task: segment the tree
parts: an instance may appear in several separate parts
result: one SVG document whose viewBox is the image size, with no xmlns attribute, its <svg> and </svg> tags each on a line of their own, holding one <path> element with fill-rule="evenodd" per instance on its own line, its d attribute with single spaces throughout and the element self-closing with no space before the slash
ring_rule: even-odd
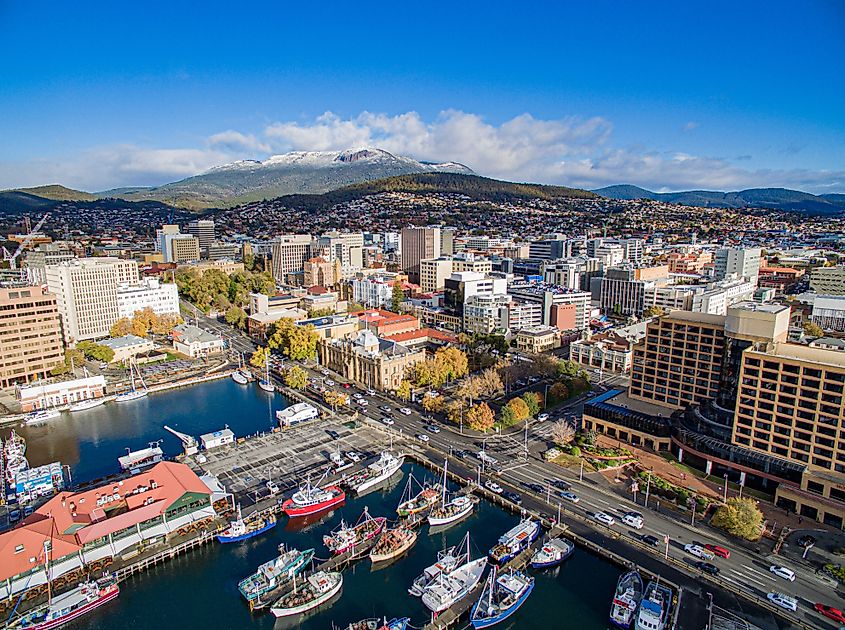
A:
<svg viewBox="0 0 845 630">
<path fill-rule="evenodd" d="M 87 358 L 107 363 L 111 363 L 114 358 L 114 352 L 110 347 L 90 341 L 83 341 L 77 344 L 77 349 L 81 351 Z"/>
<path fill-rule="evenodd" d="M 584 371 L 580 364 L 570 360 L 560 360 L 557 364 L 557 372 L 559 376 L 573 379 L 578 376 L 580 372 Z"/>
<path fill-rule="evenodd" d="M 468 399 L 471 405 L 474 399 L 485 398 L 494 398 L 502 394 L 504 389 L 501 378 L 496 370 L 492 368 L 488 368 L 479 374 L 466 377 L 457 390 L 456 395 L 462 399 Z"/>
<path fill-rule="evenodd" d="M 460 424 L 463 412 L 463 404 L 459 401 L 453 400 L 445 405 L 445 414 L 448 420 L 454 424 Z"/>
<path fill-rule="evenodd" d="M 468 361 L 467 354 L 455 347 L 452 346 L 438 349 L 435 354 L 435 363 L 437 378 L 444 383 L 465 376 L 468 372 Z"/>
<path fill-rule="evenodd" d="M 571 423 L 563 420 L 561 420 L 554 423 L 551 428 L 551 435 L 552 439 L 556 444 L 563 445 L 567 445 L 572 442 L 575 436 L 575 429 Z"/>
<path fill-rule="evenodd" d="M 824 331 L 816 322 L 808 321 L 803 324 L 803 330 L 805 335 L 812 337 L 818 338 L 824 336 Z"/>
<path fill-rule="evenodd" d="M 347 394 L 339 392 L 329 389 L 324 392 L 323 397 L 325 403 L 331 406 L 333 410 L 339 407 L 345 406 L 348 402 L 349 398 Z"/>
<path fill-rule="evenodd" d="M 409 381 L 403 379 L 400 384 L 396 391 L 396 396 L 401 400 L 408 401 L 411 397 L 411 386 Z"/>
<path fill-rule="evenodd" d="M 305 370 L 298 366 L 293 366 L 286 370 L 283 376 L 283 380 L 287 386 L 293 389 L 305 389 L 308 381 L 308 377 Z"/>
<path fill-rule="evenodd" d="M 121 337 L 132 333 L 132 321 L 128 318 L 124 317 L 119 319 L 112 326 L 109 333 L 111 337 Z"/>
<path fill-rule="evenodd" d="M 646 319 L 653 318 L 664 314 L 664 308 L 657 306 L 651 306 L 644 310 L 643 314 L 643 318 Z"/>
<path fill-rule="evenodd" d="M 400 311 L 401 305 L 404 302 L 405 296 L 402 286 L 402 283 L 397 280 L 396 279 L 393 283 L 391 302 L 392 309 L 391 310 L 397 313 L 401 312 Z"/>
<path fill-rule="evenodd" d="M 365 310 L 364 306 L 358 303 L 354 302 L 349 302 L 347 306 L 347 313 L 357 313 Z"/>
<path fill-rule="evenodd" d="M 319 337 L 312 325 L 304 326 L 299 326 L 289 319 L 282 319 L 274 326 L 272 334 L 268 337 L 268 346 L 272 349 L 279 349 L 292 360 L 303 360 L 313 358 L 316 354 L 316 350 Z"/>
<path fill-rule="evenodd" d="M 251 356 L 249 362 L 252 366 L 259 368 L 264 368 L 268 359 L 270 352 L 269 347 L 259 347 Z"/>
<path fill-rule="evenodd" d="M 726 530 L 730 534 L 748 540 L 756 540 L 761 538 L 763 515 L 757 506 L 755 500 L 750 498 L 735 498 L 728 499 L 726 504 L 719 507 L 711 520 L 711 524 Z"/>
<path fill-rule="evenodd" d="M 235 327 L 242 330 L 246 327 L 247 314 L 243 309 L 238 306 L 232 306 L 225 312 L 225 318 L 226 322 Z"/>
<path fill-rule="evenodd" d="M 535 392 L 527 392 L 521 397 L 527 407 L 529 412 L 529 417 L 534 416 L 538 414 L 542 406 L 541 395 Z"/>
<path fill-rule="evenodd" d="M 562 382 L 556 382 L 550 387 L 549 392 L 549 397 L 554 400 L 559 402 L 568 399 L 570 395 L 570 391 L 568 386 Z"/>
<path fill-rule="evenodd" d="M 485 432 L 490 430 L 494 425 L 495 419 L 494 414 L 490 407 L 486 403 L 482 402 L 469 408 L 466 414 L 466 423 L 471 429 Z"/>
<path fill-rule="evenodd" d="M 318 309 L 311 309 L 308 313 L 308 318 L 313 318 L 326 317 L 335 314 L 335 309 L 328 307 L 324 308 Z"/>
<path fill-rule="evenodd" d="M 445 405 L 444 396 L 423 396 L 421 404 L 425 411 L 432 413 L 436 413 L 442 411 Z"/>
<path fill-rule="evenodd" d="M 82 351 L 77 348 L 70 348 L 65 351 L 65 358 L 64 363 L 58 365 L 51 369 L 50 374 L 54 376 L 62 375 L 71 372 L 72 368 L 80 366 L 84 363 L 84 355 Z"/>
<path fill-rule="evenodd" d="M 516 421 L 521 421 L 530 417 L 530 411 L 528 406 L 522 398 L 516 397 L 508 402 L 506 406 L 510 407 L 513 410 Z"/>
<path fill-rule="evenodd" d="M 161 335 L 166 335 L 172 332 L 175 327 L 183 323 L 184 321 L 180 315 L 176 314 L 165 314 L 158 316 L 157 321 L 154 321 L 151 330 L 154 334 Z"/>
<path fill-rule="evenodd" d="M 500 413 L 500 422 L 504 427 L 508 427 L 512 425 L 517 422 L 516 415 L 512 407 L 506 405 L 501 408 Z"/>
</svg>

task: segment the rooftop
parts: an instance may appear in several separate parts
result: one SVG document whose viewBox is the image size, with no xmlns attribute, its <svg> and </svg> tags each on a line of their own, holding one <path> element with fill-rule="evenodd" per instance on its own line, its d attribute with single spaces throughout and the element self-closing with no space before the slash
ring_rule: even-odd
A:
<svg viewBox="0 0 845 630">
<path fill-rule="evenodd" d="M 149 340 L 132 334 L 128 334 L 120 337 L 106 339 L 99 342 L 100 344 L 108 347 L 114 350 L 133 347 L 141 345 L 147 345 L 153 343 Z"/>
</svg>

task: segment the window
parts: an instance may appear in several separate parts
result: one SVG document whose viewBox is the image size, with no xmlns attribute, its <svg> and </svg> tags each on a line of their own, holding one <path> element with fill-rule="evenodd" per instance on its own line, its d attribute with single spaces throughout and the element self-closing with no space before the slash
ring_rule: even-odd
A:
<svg viewBox="0 0 845 630">
<path fill-rule="evenodd" d="M 808 480 L 807 487 L 808 491 L 824 496 L 824 488 L 823 484 L 811 481 Z"/>
<path fill-rule="evenodd" d="M 16 554 L 24 551 L 24 545 L 21 544 L 16 546 L 15 551 Z"/>
</svg>

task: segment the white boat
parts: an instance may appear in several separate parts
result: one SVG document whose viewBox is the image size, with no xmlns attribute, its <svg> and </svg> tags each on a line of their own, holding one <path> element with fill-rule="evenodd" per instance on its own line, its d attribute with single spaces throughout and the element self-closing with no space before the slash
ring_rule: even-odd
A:
<svg viewBox="0 0 845 630">
<path fill-rule="evenodd" d="M 26 447 L 25 439 L 21 437 L 12 429 L 3 447 L 3 459 L 5 462 L 5 480 L 8 485 L 15 486 L 15 479 L 18 473 L 29 469 L 29 463 L 25 457 Z"/>
<path fill-rule="evenodd" d="M 664 630 L 667 625 L 672 598 L 672 590 L 656 581 L 651 581 L 647 586 L 643 597 L 640 603 L 639 609 L 634 627 L 637 630 Z"/>
<path fill-rule="evenodd" d="M 231 377 L 235 382 L 239 384 L 244 385 L 248 384 L 248 379 L 243 373 L 240 369 L 232 372 Z"/>
<path fill-rule="evenodd" d="M 437 562 L 429 566 L 413 581 L 412 586 L 408 589 L 408 593 L 418 597 L 422 595 L 427 587 L 437 582 L 441 575 L 449 575 L 453 570 L 469 561 L 469 531 L 459 545 L 439 551 L 437 555 Z"/>
<path fill-rule="evenodd" d="M 275 617 L 286 617 L 304 613 L 325 603 L 341 590 L 343 582 L 342 574 L 338 572 L 332 572 L 318 571 L 306 579 L 304 585 L 297 589 L 295 576 L 292 592 L 283 596 L 272 605 L 271 611 Z"/>
<path fill-rule="evenodd" d="M 444 463 L 444 473 L 442 487 L 441 505 L 430 512 L 428 516 L 429 525 L 433 527 L 448 525 L 456 522 L 470 514 L 473 510 L 476 502 L 474 498 L 466 495 L 458 495 L 453 497 L 447 501 L 446 493 L 447 483 L 447 475 L 448 459 Z"/>
<path fill-rule="evenodd" d="M 121 469 L 136 474 L 143 469 L 153 465 L 162 461 L 163 457 L 163 452 L 160 446 L 160 442 L 151 442 L 148 447 L 137 451 L 131 451 L 127 448 L 127 454 L 118 458 Z"/>
<path fill-rule="evenodd" d="M 387 451 L 381 453 L 379 459 L 375 462 L 370 464 L 363 470 L 350 477 L 347 483 L 356 493 L 361 494 L 390 477 L 400 469 L 404 462 L 404 455 L 395 456 Z"/>
<path fill-rule="evenodd" d="M 454 570 L 446 576 L 441 575 L 434 584 L 429 585 L 422 594 L 422 602 L 432 612 L 439 613 L 448 608 L 468 595 L 479 583 L 487 563 L 485 556 L 468 562 Z"/>
<path fill-rule="evenodd" d="M 106 401 L 104 397 L 98 397 L 96 398 L 91 398 L 83 400 L 73 404 L 69 408 L 69 412 L 78 412 L 97 407 L 103 405 Z"/>
<path fill-rule="evenodd" d="M 622 575 L 618 581 L 610 612 L 610 622 L 615 626 L 626 630 L 630 630 L 638 607 L 642 599 L 644 589 L 641 577 L 637 571 L 632 571 Z"/>
<path fill-rule="evenodd" d="M 532 557 L 530 562 L 532 568 L 549 568 L 557 566 L 567 559 L 574 551 L 574 544 L 569 540 L 562 538 L 553 538 L 544 544 Z"/>
<path fill-rule="evenodd" d="M 268 355 L 265 362 L 265 374 L 264 378 L 259 380 L 258 384 L 261 389 L 269 393 L 275 392 L 275 387 L 272 382 L 270 378 L 269 367 L 269 355 Z"/>
<path fill-rule="evenodd" d="M 48 408 L 31 412 L 26 415 L 24 420 L 24 424 L 29 426 L 43 424 L 52 419 L 59 417 L 62 413 L 60 411 L 54 408 Z"/>
<path fill-rule="evenodd" d="M 138 377 L 142 386 L 141 390 L 136 388 L 135 377 L 133 369 L 134 363 L 130 361 L 130 367 L 131 389 L 116 396 L 115 399 L 116 402 L 127 402 L 136 400 L 144 397 L 148 395 L 147 387 L 138 371 Z"/>
</svg>

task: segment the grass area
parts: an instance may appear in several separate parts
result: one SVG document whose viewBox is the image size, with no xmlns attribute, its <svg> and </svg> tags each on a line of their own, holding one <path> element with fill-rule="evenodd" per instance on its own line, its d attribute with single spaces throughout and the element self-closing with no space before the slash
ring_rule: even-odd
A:
<svg viewBox="0 0 845 630">
<path fill-rule="evenodd" d="M 588 462 L 584 461 L 581 457 L 568 454 L 569 453 L 564 453 L 549 461 L 565 468 L 579 468 L 583 460 L 585 473 L 586 472 L 593 472 L 597 469 Z"/>
<path fill-rule="evenodd" d="M 713 476 L 708 476 L 705 472 L 677 461 L 672 453 L 661 452 L 660 456 L 679 470 L 683 472 L 696 477 L 701 480 L 708 481 L 724 488 L 724 478 Z M 774 495 L 745 486 L 742 487 L 743 496 L 752 496 L 756 498 L 770 503 L 774 501 Z M 739 484 L 728 481 L 728 488 L 738 495 L 740 488 Z"/>
</svg>

